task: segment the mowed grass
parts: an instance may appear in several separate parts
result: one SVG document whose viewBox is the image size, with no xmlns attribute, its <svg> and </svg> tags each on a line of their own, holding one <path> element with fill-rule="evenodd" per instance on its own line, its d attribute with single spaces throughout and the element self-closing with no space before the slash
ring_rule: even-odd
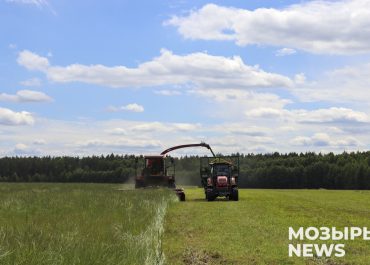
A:
<svg viewBox="0 0 370 265">
<path fill-rule="evenodd" d="M 344 258 L 296 258 L 288 258 L 288 227 L 333 227 L 342 228 L 347 226 L 366 227 L 370 228 L 370 191 L 292 190 L 240 190 L 240 198 L 238 202 L 220 200 L 212 202 L 205 201 L 202 188 L 186 189 L 187 202 L 171 205 L 167 213 L 163 243 L 163 248 L 168 264 L 191 264 L 195 265 L 206 264 L 238 264 L 242 265 L 255 264 L 328 264 L 332 265 L 341 264 L 370 264 L 370 242 L 359 239 L 352 241 L 344 241 L 346 254 Z M 321 243 L 317 241 L 313 242 L 305 241 L 305 243 Z M 297 240 L 293 243 L 302 243 Z M 334 243 L 330 241 L 325 243 Z"/>
<path fill-rule="evenodd" d="M 106 265 L 113 264 L 164 264 L 164 258 L 161 248 L 161 240 L 163 229 L 163 222 L 168 204 L 178 199 L 170 190 L 127 190 L 125 185 L 81 184 L 10 184 L 0 183 L 0 264 L 22 264 L 26 265 L 57 264 L 102 264 Z"/>
</svg>

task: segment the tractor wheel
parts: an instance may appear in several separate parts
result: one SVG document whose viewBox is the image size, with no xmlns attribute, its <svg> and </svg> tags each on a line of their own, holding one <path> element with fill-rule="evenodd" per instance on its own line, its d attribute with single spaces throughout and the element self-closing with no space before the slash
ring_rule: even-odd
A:
<svg viewBox="0 0 370 265">
<path fill-rule="evenodd" d="M 135 183 L 135 189 L 142 188 L 143 186 L 143 185 L 142 181 L 136 180 Z"/>
<path fill-rule="evenodd" d="M 179 196 L 179 200 L 181 201 L 185 201 L 185 193 L 181 193 Z"/>
<path fill-rule="evenodd" d="M 214 201 L 215 197 L 214 193 L 212 192 L 214 191 L 207 191 L 206 195 L 206 199 L 209 201 Z"/>
<path fill-rule="evenodd" d="M 231 193 L 231 197 L 230 198 L 234 201 L 238 201 L 239 197 L 238 199 L 238 189 L 237 188 L 233 188 Z"/>
</svg>

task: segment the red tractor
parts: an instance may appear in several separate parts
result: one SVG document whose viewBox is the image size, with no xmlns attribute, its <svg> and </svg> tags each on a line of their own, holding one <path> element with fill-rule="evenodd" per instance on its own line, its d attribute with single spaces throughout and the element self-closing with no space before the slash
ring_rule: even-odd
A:
<svg viewBox="0 0 370 265">
<path fill-rule="evenodd" d="M 183 190 L 184 189 L 176 188 L 175 181 L 175 167 L 174 158 L 166 157 L 165 155 L 170 152 L 178 149 L 192 147 L 205 147 L 211 151 L 214 157 L 214 154 L 211 148 L 208 144 L 204 143 L 198 144 L 191 144 L 175 146 L 165 150 L 160 155 L 154 156 L 144 156 L 144 163 L 143 168 L 140 175 L 136 174 L 135 183 L 135 188 L 156 187 L 166 187 L 170 188 L 174 190 L 181 201 L 185 201 L 185 194 Z M 138 161 L 137 159 L 136 170 L 138 166 Z"/>
<path fill-rule="evenodd" d="M 215 200 L 215 198 L 223 196 L 230 200 L 239 201 L 238 190 L 239 162 L 239 156 L 229 156 L 227 157 L 205 157 L 201 158 L 200 169 L 201 179 L 202 185 L 204 189 L 206 199 L 209 201 Z"/>
</svg>

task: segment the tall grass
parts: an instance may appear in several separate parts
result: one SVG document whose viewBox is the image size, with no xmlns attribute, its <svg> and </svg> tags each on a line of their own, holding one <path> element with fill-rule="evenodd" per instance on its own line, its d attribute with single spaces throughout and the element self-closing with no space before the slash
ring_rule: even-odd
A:
<svg viewBox="0 0 370 265">
<path fill-rule="evenodd" d="M 0 264 L 70 264 L 149 264 L 164 264 L 165 260 L 161 246 L 161 239 L 163 231 L 163 221 L 168 204 L 176 200 L 176 196 L 171 191 L 165 190 L 123 190 L 121 185 L 83 184 L 0 184 Z"/>
</svg>

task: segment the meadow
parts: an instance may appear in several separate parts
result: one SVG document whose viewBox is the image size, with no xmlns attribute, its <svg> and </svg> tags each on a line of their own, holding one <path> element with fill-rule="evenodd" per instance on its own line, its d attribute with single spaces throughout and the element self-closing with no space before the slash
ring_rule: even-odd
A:
<svg viewBox="0 0 370 265">
<path fill-rule="evenodd" d="M 319 227 L 335 227 L 339 228 L 347 226 L 370 227 L 370 191 L 299 190 L 261 190 L 245 189 L 239 190 L 239 202 L 227 201 L 222 199 L 212 202 L 205 201 L 203 190 L 195 189 L 186 189 L 187 202 L 183 204 L 175 204 L 170 207 L 166 217 L 165 230 L 163 241 L 163 249 L 169 264 L 191 264 L 195 265 L 210 264 L 233 264 L 237 265 L 262 264 L 270 265 L 291 264 L 315 264 L 324 265 L 370 264 L 370 241 L 357 240 L 351 241 L 344 241 L 346 254 L 344 258 L 306 258 L 288 258 L 288 227 L 291 226 L 295 228 L 312 226 Z M 322 243 L 334 243 L 332 241 Z"/>
<path fill-rule="evenodd" d="M 0 183 L 0 264 L 126 264 L 148 265 L 153 264 L 190 264 L 199 265 L 212 264 L 235 265 L 254 264 L 324 264 L 328 265 L 369 264 L 370 250 L 370 241 L 355 240 L 345 242 L 346 257 L 342 258 L 288 258 L 288 227 L 313 226 L 321 227 L 370 226 L 370 191 L 292 190 L 240 190 L 240 200 L 236 202 L 221 199 L 213 202 L 205 201 L 202 189 L 189 187 L 185 189 L 187 201 L 183 203 L 177 201 L 176 197 L 171 191 L 159 189 L 132 190 L 132 186 L 116 184 L 86 184 Z"/>
<path fill-rule="evenodd" d="M 126 185 L 86 184 L 14 184 L 0 183 L 0 264 L 12 264 L 36 265 L 47 264 L 81 264 L 124 265 L 135 264 L 139 265 L 164 264 L 164 258 L 161 248 L 161 241 L 163 229 L 163 222 L 168 204 L 177 200 L 176 196 L 167 190 L 143 190 L 139 192 L 127 189 Z"/>
</svg>

